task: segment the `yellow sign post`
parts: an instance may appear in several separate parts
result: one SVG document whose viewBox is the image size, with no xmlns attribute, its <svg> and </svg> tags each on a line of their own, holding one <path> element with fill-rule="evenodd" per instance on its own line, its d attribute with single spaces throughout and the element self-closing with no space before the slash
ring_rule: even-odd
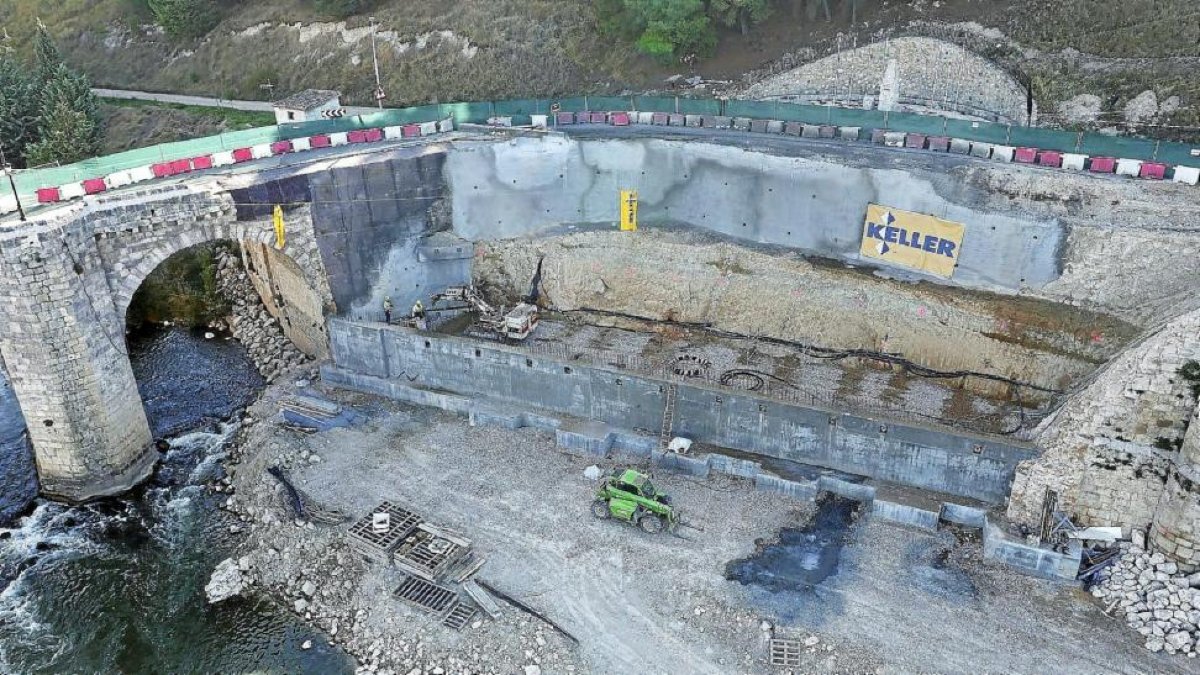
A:
<svg viewBox="0 0 1200 675">
<path fill-rule="evenodd" d="M 275 248 L 282 251 L 286 243 L 285 232 L 285 225 L 283 217 L 283 211 L 281 205 L 275 205 L 273 215 L 273 222 L 276 239 Z"/>
<path fill-rule="evenodd" d="M 964 224 L 945 220 L 928 215 L 872 204 L 868 204 L 860 251 L 861 255 L 949 279 L 956 268 L 965 231 Z"/>
<path fill-rule="evenodd" d="M 638 192 L 633 190 L 622 190 L 620 193 L 620 231 L 637 231 Z"/>
</svg>

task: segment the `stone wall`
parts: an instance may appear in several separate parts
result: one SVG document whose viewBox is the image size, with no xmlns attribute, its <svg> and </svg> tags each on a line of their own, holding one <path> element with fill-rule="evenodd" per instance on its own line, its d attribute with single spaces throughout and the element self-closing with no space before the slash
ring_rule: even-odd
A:
<svg viewBox="0 0 1200 675">
<path fill-rule="evenodd" d="M 928 99 L 978 108 L 996 113 L 1004 119 L 1019 124 L 1027 123 L 1027 93 L 1024 87 L 1005 71 L 989 61 L 949 42 L 924 37 L 905 37 L 873 43 L 856 49 L 847 48 L 842 52 L 765 79 L 749 87 L 743 94 L 746 98 L 757 99 L 812 93 L 878 97 L 889 62 L 895 61 L 899 97 L 904 98 Z"/>
<path fill-rule="evenodd" d="M 255 243 L 274 239 L 270 220 L 237 220 L 233 200 L 215 184 L 197 181 L 188 185 L 166 186 L 96 198 L 38 216 L 22 229 L 0 231 L 0 302 L 6 309 L 6 321 L 0 323 L 0 353 L 8 366 L 16 396 L 27 422 L 44 493 L 74 501 L 123 491 L 149 474 L 157 457 L 125 347 L 125 314 L 135 291 L 151 271 L 176 252 L 203 243 L 220 240 Z M 303 250 L 305 259 L 319 261 L 310 221 L 300 218 L 284 253 Z"/>
<path fill-rule="evenodd" d="M 1178 460 L 1172 467 L 1157 507 L 1149 538 L 1151 546 L 1179 564 L 1185 571 L 1194 572 L 1200 569 L 1200 405 L 1199 403 L 1183 442 Z"/>
<path fill-rule="evenodd" d="M 1058 492 L 1060 505 L 1082 525 L 1119 525 L 1127 528 L 1144 527 L 1152 521 L 1167 477 L 1178 460 L 1179 452 L 1168 449 L 1183 436 L 1196 403 L 1188 384 L 1179 377 L 1178 369 L 1189 360 L 1200 359 L 1200 311 L 1194 311 L 1177 318 L 1141 342 L 1136 343 L 1106 366 L 1088 387 L 1072 397 L 1056 415 L 1045 423 L 1036 440 L 1044 455 L 1018 466 L 1008 509 L 1010 520 L 1036 524 L 1047 487 Z"/>
<path fill-rule="evenodd" d="M 4 525 L 26 508 L 36 495 L 38 490 L 37 480 L 25 422 L 8 377 L 7 369 L 0 357 L 0 525 Z"/>
<path fill-rule="evenodd" d="M 148 474 L 157 457 L 124 344 L 124 318 L 113 301 L 97 237 L 82 224 L 87 215 L 74 209 L 41 218 L 25 231 L 0 233 L 0 305 L 5 308 L 5 321 L 0 324 L 0 348 L 30 432 L 43 491 L 52 496 L 80 500 L 124 490 Z"/>
</svg>

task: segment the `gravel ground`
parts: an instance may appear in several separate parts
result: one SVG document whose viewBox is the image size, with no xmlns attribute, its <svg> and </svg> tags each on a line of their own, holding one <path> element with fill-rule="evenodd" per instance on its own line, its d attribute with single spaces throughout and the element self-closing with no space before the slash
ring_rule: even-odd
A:
<svg viewBox="0 0 1200 675">
<path fill-rule="evenodd" d="M 1194 661 L 1143 651 L 1136 635 L 1102 613 L 1086 593 L 1017 575 L 981 561 L 979 541 L 948 531 L 928 533 L 862 519 L 855 525 L 837 574 L 812 590 L 775 593 L 725 580 L 726 563 L 750 555 L 783 528 L 804 525 L 815 506 L 757 492 L 733 477 L 702 479 L 657 473 L 652 477 L 703 531 L 681 530 L 685 538 L 649 535 L 625 525 L 592 519 L 588 511 L 594 484 L 582 476 L 590 460 L 565 454 L 545 432 L 469 426 L 463 418 L 349 392 L 325 393 L 365 415 L 355 427 L 308 435 L 285 429 L 271 418 L 289 384 L 277 384 L 254 406 L 232 469 L 232 504 L 250 531 L 241 565 L 251 583 L 307 618 L 362 663 L 364 671 L 386 673 L 774 673 L 766 660 L 766 637 L 794 637 L 806 645 L 797 672 L 1186 673 Z M 278 463 L 286 468 L 298 486 L 323 506 L 359 518 L 384 499 L 403 502 L 432 522 L 462 531 L 489 560 L 478 576 L 541 611 L 579 639 L 578 647 L 543 623 L 506 605 L 499 621 L 482 618 L 459 634 L 390 596 L 400 575 L 351 552 L 342 541 L 347 525 L 301 526 L 292 522 L 265 467 Z"/>
</svg>

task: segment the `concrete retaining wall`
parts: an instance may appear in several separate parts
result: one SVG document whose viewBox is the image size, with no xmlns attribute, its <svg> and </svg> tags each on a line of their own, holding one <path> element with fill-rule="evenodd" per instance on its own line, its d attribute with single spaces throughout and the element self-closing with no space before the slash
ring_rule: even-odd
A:
<svg viewBox="0 0 1200 675">
<path fill-rule="evenodd" d="M 751 242 L 778 245 L 872 266 L 879 262 L 861 257 L 860 250 L 865 209 L 871 202 L 966 223 L 966 233 L 952 284 L 1009 291 L 1040 288 L 1058 277 L 1064 229 L 1056 220 L 1014 216 L 974 206 L 984 199 L 957 181 L 951 189 L 940 176 L 913 171 L 848 165 L 811 156 L 789 157 L 720 145 L 653 140 L 592 140 L 550 136 L 488 143 L 458 143 L 446 162 L 455 231 L 470 240 L 497 239 L 527 236 L 563 223 L 617 222 L 619 189 L 638 189 L 640 219 L 680 222 Z M 891 267 L 888 272 L 910 276 L 917 273 Z"/>
<path fill-rule="evenodd" d="M 1006 496 L 1016 463 L 1034 455 L 1033 451 L 1018 444 L 795 406 L 740 392 L 679 383 L 674 433 L 708 444 L 739 449 L 998 504 Z M 656 431 L 661 427 L 665 381 L 579 363 L 565 363 L 490 343 L 334 318 L 329 323 L 332 356 L 338 368 L 386 380 L 397 379 L 414 387 L 480 397 L 504 405 L 551 411 L 598 421 L 622 429 Z M 731 472 L 745 468 L 731 465 Z"/>
</svg>

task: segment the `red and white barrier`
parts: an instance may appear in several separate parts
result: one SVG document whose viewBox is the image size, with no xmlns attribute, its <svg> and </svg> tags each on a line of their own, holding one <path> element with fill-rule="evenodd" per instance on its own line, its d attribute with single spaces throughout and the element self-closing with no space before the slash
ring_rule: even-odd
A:
<svg viewBox="0 0 1200 675">
<path fill-rule="evenodd" d="M 177 159 L 114 172 L 102 178 L 93 178 L 56 187 L 36 189 L 36 203 L 47 204 L 97 194 L 139 182 L 292 153 L 351 144 L 415 138 L 454 131 L 454 118 L 444 120 L 330 133 L 266 143 L 184 159 Z M 1026 147 L 1018 148 L 939 136 L 873 129 L 871 142 L 888 146 L 963 154 L 1005 162 L 1020 162 L 1067 170 L 1109 173 L 1149 180 L 1165 180 L 1169 171 L 1173 181 L 1193 185 L 1200 184 L 1200 168 L 1129 159 L 1099 157 Z M 552 117 L 556 124 L 607 124 L 621 126 L 636 123 L 664 126 L 675 125 L 729 127 L 728 118 L 718 118 L 710 125 L 703 116 L 621 111 L 583 111 L 576 113 L 559 112 Z M 858 140 L 860 128 L 821 127 L 792 122 L 738 118 L 743 124 L 733 126 L 761 133 L 778 133 L 815 138 L 841 138 L 845 140 Z M 0 197 L 0 214 L 16 211 L 16 199 Z M 511 124 L 511 118 L 492 118 L 490 124 Z M 534 121 L 548 123 L 551 117 L 539 114 Z"/>
</svg>

